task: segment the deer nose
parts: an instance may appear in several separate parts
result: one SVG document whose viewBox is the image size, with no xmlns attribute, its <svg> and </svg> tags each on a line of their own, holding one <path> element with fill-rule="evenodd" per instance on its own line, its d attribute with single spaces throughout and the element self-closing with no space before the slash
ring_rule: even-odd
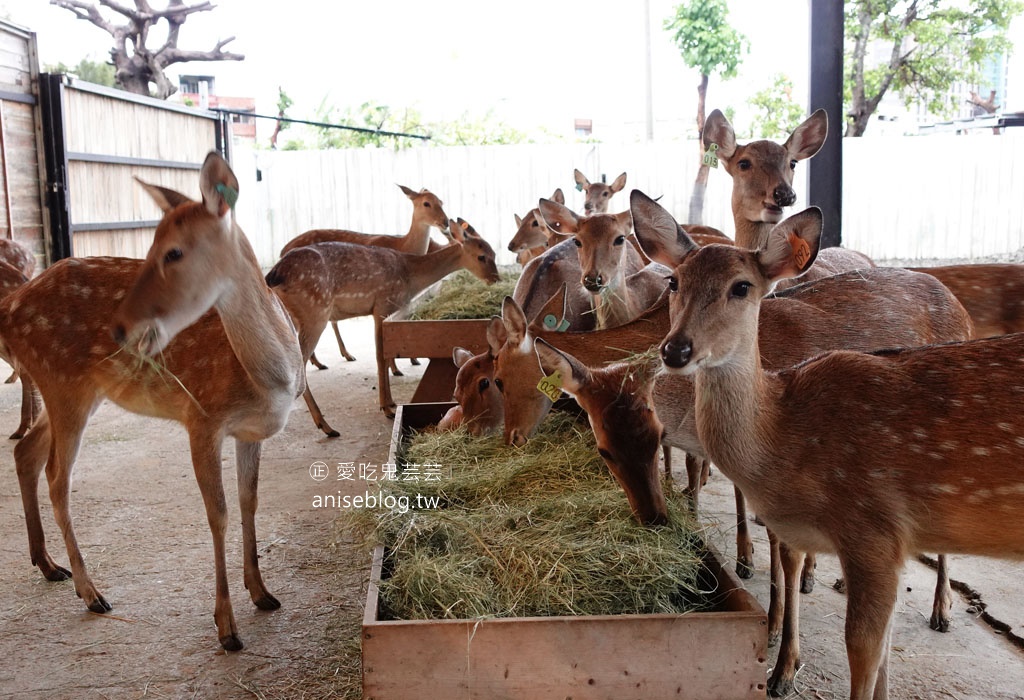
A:
<svg viewBox="0 0 1024 700">
<path fill-rule="evenodd" d="M 582 281 L 585 288 L 591 292 L 599 292 L 604 286 L 604 280 L 603 275 L 597 274 L 596 276 L 588 275 L 584 275 Z"/>
<path fill-rule="evenodd" d="M 506 441 L 507 444 L 517 447 L 522 447 L 528 442 L 527 437 L 514 428 L 510 433 Z"/>
<path fill-rule="evenodd" d="M 787 185 L 778 185 L 773 192 L 773 197 L 776 203 L 781 207 L 787 207 L 793 205 L 796 199 L 796 194 L 794 190 Z"/>
<path fill-rule="evenodd" d="M 124 345 L 127 339 L 126 330 L 123 323 L 117 323 L 111 330 L 111 337 L 119 346 Z"/>
<path fill-rule="evenodd" d="M 674 340 L 668 340 L 661 346 L 661 355 L 663 363 L 668 367 L 679 369 L 685 366 L 690 360 L 692 352 L 692 344 L 688 341 L 679 342 Z"/>
</svg>

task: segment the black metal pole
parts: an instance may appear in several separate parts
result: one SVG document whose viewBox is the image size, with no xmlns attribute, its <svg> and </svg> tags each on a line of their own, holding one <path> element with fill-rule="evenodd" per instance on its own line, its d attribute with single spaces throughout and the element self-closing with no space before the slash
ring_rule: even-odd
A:
<svg viewBox="0 0 1024 700">
<path fill-rule="evenodd" d="M 841 245 L 842 183 L 842 144 L 845 121 L 843 111 L 843 57 L 844 35 L 844 4 L 836 0 L 810 0 L 810 111 L 820 108 L 826 109 L 829 122 L 828 136 L 820 151 L 808 161 L 808 203 L 822 208 L 824 220 L 822 247 Z"/>
</svg>

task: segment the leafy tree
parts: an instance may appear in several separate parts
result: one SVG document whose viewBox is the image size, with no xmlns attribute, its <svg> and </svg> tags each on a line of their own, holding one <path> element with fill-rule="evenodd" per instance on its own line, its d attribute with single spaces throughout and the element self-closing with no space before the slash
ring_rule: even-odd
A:
<svg viewBox="0 0 1024 700">
<path fill-rule="evenodd" d="M 275 123 L 275 128 L 271 136 L 270 141 L 271 149 L 277 149 L 277 142 L 280 132 L 288 128 L 291 123 L 285 120 L 287 110 L 294 104 L 293 100 L 289 97 L 285 91 L 279 85 L 279 93 L 277 105 L 278 109 L 278 118 Z"/>
<path fill-rule="evenodd" d="M 1024 11 L 1024 4 L 1018 0 L 975 0 L 965 3 L 955 0 L 847 0 L 845 7 L 845 34 L 853 49 L 847 52 L 846 79 L 847 123 L 846 136 L 862 136 L 882 99 L 890 89 L 896 90 L 908 105 L 920 100 L 932 114 L 943 114 L 950 87 L 957 82 L 977 83 L 979 67 L 987 57 L 997 56 L 1011 47 L 1006 33 L 1012 19 Z M 888 47 L 889 60 L 873 68 L 865 66 L 869 47 L 879 42 Z"/>
<path fill-rule="evenodd" d="M 467 112 L 455 121 L 436 125 L 432 130 L 432 144 L 437 145 L 498 145 L 527 142 L 526 134 L 500 121 L 491 110 L 481 117 L 474 117 Z"/>
<path fill-rule="evenodd" d="M 698 224 L 702 221 L 703 201 L 708 175 L 708 167 L 703 160 L 702 132 L 705 119 L 705 103 L 709 76 L 719 72 L 724 80 L 735 77 L 743 53 L 749 51 L 749 43 L 746 37 L 727 24 L 728 10 L 726 0 L 690 0 L 676 6 L 674 16 L 664 22 L 664 28 L 673 33 L 673 38 L 686 64 L 699 71 L 697 116 L 698 148 L 702 159 L 691 199 L 689 218 L 689 223 Z"/>
<path fill-rule="evenodd" d="M 96 3 L 79 0 L 49 0 L 52 4 L 71 11 L 78 18 L 87 21 L 110 34 L 115 42 L 110 54 L 115 70 L 116 86 L 129 92 L 144 95 L 151 95 L 150 83 L 155 84 L 155 96 L 164 100 L 178 89 L 163 71 L 170 64 L 199 61 L 244 60 L 243 55 L 223 51 L 223 47 L 235 38 L 220 40 L 211 51 L 198 51 L 178 49 L 180 28 L 192 13 L 212 10 L 214 6 L 208 0 L 192 5 L 185 5 L 183 0 L 169 0 L 163 9 L 152 8 L 147 0 L 134 0 L 134 7 L 125 6 L 114 0 L 100 0 Z M 166 40 L 157 48 L 146 45 L 149 35 L 158 36 L 159 32 L 153 29 L 163 21 L 167 24 Z M 111 17 L 118 15 L 124 18 L 125 24 L 116 24 Z"/>
<path fill-rule="evenodd" d="M 747 101 L 752 110 L 753 116 L 748 137 L 752 139 L 771 138 L 782 138 L 788 136 L 806 117 L 806 108 L 792 99 L 793 84 L 789 77 L 783 74 L 776 74 L 772 79 L 772 86 L 757 92 Z"/>
<path fill-rule="evenodd" d="M 82 80 L 92 83 L 111 87 L 115 87 L 115 72 L 112 63 L 94 61 L 88 58 L 83 58 L 74 67 L 69 67 L 62 63 L 46 66 L 46 71 L 53 73 L 72 73 Z"/>
</svg>

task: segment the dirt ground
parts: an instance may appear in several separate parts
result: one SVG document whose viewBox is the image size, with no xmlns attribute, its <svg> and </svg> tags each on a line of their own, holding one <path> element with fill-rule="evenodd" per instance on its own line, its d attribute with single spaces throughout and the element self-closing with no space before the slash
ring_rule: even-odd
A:
<svg viewBox="0 0 1024 700">
<path fill-rule="evenodd" d="M 95 583 L 114 608 L 108 615 L 92 615 L 75 596 L 71 582 L 48 583 L 30 563 L 10 440 L 0 446 L 0 469 L 7 487 L 0 490 L 0 696 L 14 698 L 299 698 L 356 697 L 358 660 L 352 648 L 362 611 L 370 555 L 347 535 L 336 510 L 313 508 L 315 496 L 336 494 L 340 487 L 333 475 L 320 483 L 309 477 L 312 462 L 383 462 L 393 425 L 377 411 L 371 324 L 360 318 L 340 325 L 347 344 L 360 360 L 345 364 L 328 333 L 316 351 L 331 369 L 309 372 L 310 383 L 326 416 L 343 435 L 331 441 L 316 430 L 299 400 L 286 430 L 265 443 L 257 524 L 263 576 L 283 607 L 270 613 L 254 609 L 242 584 L 240 537 L 234 482 L 233 444 L 224 449 L 224 478 L 231 517 L 228 535 L 228 562 L 233 604 L 245 650 L 230 655 L 219 650 L 213 620 L 213 571 L 211 539 L 190 464 L 185 432 L 180 426 L 131 415 L 111 405 L 102 406 L 90 424 L 76 469 L 72 503 L 77 534 Z M 980 594 L 990 616 L 1010 627 L 1010 635 L 996 632 L 958 596 L 952 630 L 945 635 L 927 629 L 935 574 L 917 561 L 910 563 L 902 583 L 891 663 L 891 697 L 975 699 L 1024 698 L 1024 653 L 1011 637 L 1024 634 L 1020 583 L 1024 564 L 954 557 L 951 575 Z M 793 698 L 846 698 L 849 678 L 842 639 L 845 598 L 830 587 L 839 574 L 834 557 L 821 556 L 815 592 L 802 598 L 803 667 Z M 715 471 L 702 500 L 705 517 L 721 552 L 732 555 L 732 487 Z M 767 541 L 757 527 L 756 572 L 748 587 L 767 605 Z M 19 386 L 1 385 L 0 423 L 8 433 L 17 425 Z M 43 519 L 52 556 L 66 565 L 66 554 L 42 487 Z M 396 399 L 407 401 L 423 368 L 400 362 L 409 377 L 393 381 Z"/>
</svg>

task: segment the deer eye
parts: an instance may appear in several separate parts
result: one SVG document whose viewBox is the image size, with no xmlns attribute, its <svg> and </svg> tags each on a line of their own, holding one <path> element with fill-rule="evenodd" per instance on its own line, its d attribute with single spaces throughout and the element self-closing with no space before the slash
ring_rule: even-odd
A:
<svg viewBox="0 0 1024 700">
<path fill-rule="evenodd" d="M 746 171 L 752 168 L 752 162 L 748 159 L 741 159 L 737 165 L 741 171 Z"/>
<path fill-rule="evenodd" d="M 486 259 L 487 258 L 483 255 L 479 255 L 477 259 L 479 260 L 477 261 L 484 262 Z"/>
<path fill-rule="evenodd" d="M 479 392 L 482 393 L 487 390 L 490 384 L 490 380 L 485 377 L 479 380 Z"/>
<path fill-rule="evenodd" d="M 612 461 L 612 457 L 611 453 L 607 450 L 599 447 L 598 450 L 599 454 L 604 460 L 608 461 Z"/>
<path fill-rule="evenodd" d="M 424 202 L 424 207 L 428 208 L 432 208 L 432 206 L 430 202 Z"/>
<path fill-rule="evenodd" d="M 165 253 L 164 258 L 164 263 L 173 263 L 183 258 L 183 251 L 179 248 L 172 248 Z"/>
<path fill-rule="evenodd" d="M 621 236 L 616 237 L 614 241 L 613 240 L 613 245 L 618 246 L 622 245 L 625 241 L 625 236 L 619 235 Z"/>
<path fill-rule="evenodd" d="M 730 290 L 730 297 L 735 298 L 745 298 L 752 284 L 748 282 L 742 281 L 734 284 Z"/>
<path fill-rule="evenodd" d="M 665 278 L 668 282 L 669 291 L 673 292 L 678 292 L 678 279 L 674 276 L 670 276 Z"/>
<path fill-rule="evenodd" d="M 796 161 L 795 159 L 790 161 L 790 166 L 792 170 L 796 170 L 795 169 L 797 165 L 797 159 Z"/>
<path fill-rule="evenodd" d="M 504 389 L 502 380 L 496 377 L 494 379 L 495 388 L 496 387 L 500 393 L 504 393 Z"/>
<path fill-rule="evenodd" d="M 582 248 L 582 244 L 580 240 L 578 238 L 574 238 L 573 241 L 576 247 L 578 248 Z"/>
</svg>

